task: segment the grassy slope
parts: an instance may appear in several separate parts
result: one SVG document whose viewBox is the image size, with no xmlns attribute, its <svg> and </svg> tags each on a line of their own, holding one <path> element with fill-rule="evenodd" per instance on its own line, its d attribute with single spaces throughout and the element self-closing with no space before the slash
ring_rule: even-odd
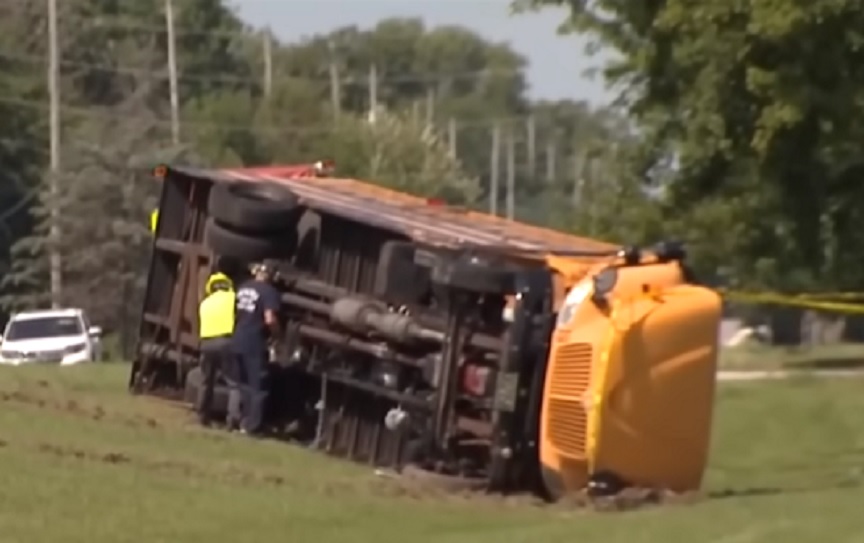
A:
<svg viewBox="0 0 864 543">
<path fill-rule="evenodd" d="M 845 370 L 864 369 L 864 344 L 833 344 L 793 347 L 778 347 L 752 344 L 722 349 L 719 363 L 721 370 L 830 370 L 835 369 Z"/>
<path fill-rule="evenodd" d="M 706 490 L 730 496 L 707 498 L 691 505 L 666 506 L 619 514 L 587 513 L 562 506 L 540 507 L 493 498 L 422 497 L 374 477 L 370 470 L 282 444 L 247 442 L 242 438 L 196 427 L 182 410 L 151 399 L 125 395 L 125 367 L 112 365 L 73 369 L 31 368 L 0 371 L 0 539 L 5 543 L 215 542 L 244 536 L 247 541 L 458 542 L 584 541 L 625 542 L 711 541 L 742 542 L 777 540 L 789 542 L 861 541 L 864 525 L 861 468 L 864 464 L 864 384 L 859 380 L 724 385 L 719 405 L 715 452 Z"/>
</svg>

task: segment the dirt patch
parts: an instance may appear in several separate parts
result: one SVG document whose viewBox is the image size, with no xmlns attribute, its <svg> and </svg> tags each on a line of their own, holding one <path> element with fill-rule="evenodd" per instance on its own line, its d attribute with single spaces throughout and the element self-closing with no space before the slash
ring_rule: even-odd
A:
<svg viewBox="0 0 864 543">
<path fill-rule="evenodd" d="M 651 489 L 635 488 L 626 489 L 614 496 L 602 497 L 592 497 L 585 493 L 574 494 L 552 504 L 532 493 L 521 493 L 505 495 L 487 493 L 484 489 L 467 487 L 459 489 L 445 481 L 444 485 L 433 479 L 419 478 L 412 475 L 404 476 L 393 472 L 377 471 L 377 476 L 369 485 L 370 491 L 374 494 L 387 497 L 417 501 L 453 501 L 498 507 L 527 508 L 541 508 L 553 511 L 557 510 L 570 512 L 577 511 L 620 512 L 658 506 L 691 505 L 706 498 L 702 493 L 676 493 Z"/>
<path fill-rule="evenodd" d="M 104 453 L 98 453 L 66 446 L 61 446 L 47 443 L 43 443 L 36 446 L 39 452 L 65 458 L 74 458 L 80 460 L 88 460 L 111 464 L 125 464 L 131 461 L 129 457 L 121 453 L 112 452 Z"/>
<path fill-rule="evenodd" d="M 16 403 L 35 406 L 38 407 L 45 407 L 47 402 L 43 399 L 29 395 L 21 391 L 4 391 L 0 393 L 0 402 L 5 403 Z"/>
<path fill-rule="evenodd" d="M 288 480 L 281 474 L 242 469 L 236 466 L 213 464 L 200 464 L 179 460 L 150 459 L 136 458 L 120 452 L 108 452 L 90 451 L 70 446 L 47 443 L 41 443 L 36 446 L 36 450 L 40 453 L 65 458 L 116 465 L 121 464 L 135 465 L 151 472 L 167 473 L 184 477 L 215 479 L 233 483 L 254 486 L 264 485 L 273 486 L 281 486 L 289 484 Z"/>
<path fill-rule="evenodd" d="M 513 509 L 540 508 L 552 511 L 589 511 L 612 512 L 630 511 L 651 506 L 690 505 L 706 497 L 698 493 L 677 494 L 645 489 L 628 489 L 615 496 L 600 498 L 592 498 L 584 494 L 577 494 L 551 505 L 533 494 L 497 495 L 474 489 L 461 489 L 443 488 L 427 481 L 379 471 L 376 475 L 339 480 L 327 480 L 310 489 L 327 496 L 343 496 L 348 493 L 422 502 L 440 502 Z M 35 449 L 40 453 L 83 461 L 114 465 L 133 465 L 149 471 L 183 477 L 199 478 L 249 486 L 261 486 L 282 487 L 293 483 L 280 473 L 245 469 L 239 466 L 214 463 L 197 463 L 192 461 L 137 458 L 118 452 L 90 451 L 74 447 L 49 443 L 39 443 Z"/>
<path fill-rule="evenodd" d="M 586 493 L 579 493 L 566 497 L 555 506 L 570 509 L 577 508 L 600 512 L 619 512 L 635 510 L 657 506 L 691 505 L 704 499 L 703 495 L 697 492 L 679 493 L 663 490 L 643 488 L 627 488 L 614 495 L 597 497 L 591 496 Z"/>
<path fill-rule="evenodd" d="M 0 403 L 14 403 L 61 412 L 65 414 L 90 419 L 96 421 L 110 420 L 132 427 L 144 427 L 155 429 L 161 426 L 155 418 L 139 415 L 130 415 L 110 413 L 98 405 L 89 406 L 74 400 L 65 400 L 53 398 L 47 398 L 22 390 L 0 392 Z M 44 386 L 40 384 L 39 388 L 47 388 L 47 382 Z"/>
</svg>

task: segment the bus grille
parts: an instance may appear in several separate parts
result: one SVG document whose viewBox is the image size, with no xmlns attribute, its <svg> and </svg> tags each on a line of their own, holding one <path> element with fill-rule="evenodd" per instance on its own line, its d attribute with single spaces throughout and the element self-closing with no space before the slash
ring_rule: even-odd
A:
<svg viewBox="0 0 864 543">
<path fill-rule="evenodd" d="M 582 395 L 588 390 L 590 383 L 593 355 L 592 345 L 585 343 L 575 343 L 562 346 L 555 351 L 550 382 L 550 393 L 548 417 L 548 429 L 550 442 L 563 453 L 572 457 L 584 458 L 587 430 L 587 412 L 583 404 Z"/>
</svg>

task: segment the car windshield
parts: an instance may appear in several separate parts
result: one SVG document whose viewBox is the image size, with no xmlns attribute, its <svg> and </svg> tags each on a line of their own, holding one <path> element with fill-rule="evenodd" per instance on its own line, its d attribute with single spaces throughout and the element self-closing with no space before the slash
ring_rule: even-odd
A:
<svg viewBox="0 0 864 543">
<path fill-rule="evenodd" d="M 4 339 L 11 341 L 16 340 L 25 340 L 79 335 L 83 333 L 83 328 L 80 320 L 76 317 L 42 317 L 38 318 L 15 320 L 10 323 L 5 334 Z"/>
</svg>

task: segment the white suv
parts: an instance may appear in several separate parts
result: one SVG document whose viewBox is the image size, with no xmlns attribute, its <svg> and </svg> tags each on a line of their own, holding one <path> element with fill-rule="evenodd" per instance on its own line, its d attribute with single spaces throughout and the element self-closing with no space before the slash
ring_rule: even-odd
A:
<svg viewBox="0 0 864 543">
<path fill-rule="evenodd" d="M 101 329 L 90 325 L 84 312 L 80 309 L 63 309 L 21 312 L 11 317 L 0 340 L 0 364 L 17 365 L 32 363 L 58 363 L 62 365 L 72 365 L 84 362 L 101 360 Z"/>
</svg>

